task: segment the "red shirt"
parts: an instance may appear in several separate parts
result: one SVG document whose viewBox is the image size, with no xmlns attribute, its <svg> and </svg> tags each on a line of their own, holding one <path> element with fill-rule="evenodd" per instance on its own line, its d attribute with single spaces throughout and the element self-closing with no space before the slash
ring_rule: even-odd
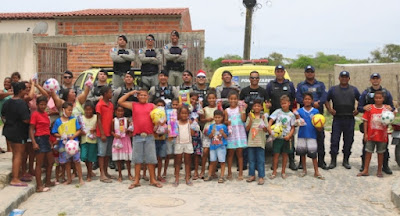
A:
<svg viewBox="0 0 400 216">
<path fill-rule="evenodd" d="M 103 99 L 100 99 L 96 106 L 96 113 L 99 115 L 103 129 L 105 136 L 111 136 L 111 126 L 113 118 L 114 109 L 113 105 L 110 100 L 107 105 Z M 96 133 L 98 137 L 101 137 L 101 135 L 99 127 L 96 128 Z"/>
<path fill-rule="evenodd" d="M 41 113 L 35 110 L 31 116 L 30 123 L 31 125 L 35 125 L 35 132 L 34 136 L 39 136 L 50 135 L 50 120 L 47 113 L 45 112 Z"/>
<path fill-rule="evenodd" d="M 133 134 L 136 135 L 140 135 L 141 133 L 152 134 L 153 134 L 153 128 L 154 126 L 150 116 L 150 112 L 154 109 L 154 104 L 150 103 L 143 104 L 141 103 L 136 102 L 132 102 L 132 117 L 134 126 L 134 130 Z"/>
<path fill-rule="evenodd" d="M 366 111 L 363 115 L 363 120 L 367 121 L 368 127 L 367 131 L 368 141 L 384 142 L 386 143 L 388 142 L 387 127 L 387 126 L 381 123 L 381 114 L 384 109 L 383 107 L 381 108 L 376 108 L 373 104 L 370 111 Z"/>
</svg>

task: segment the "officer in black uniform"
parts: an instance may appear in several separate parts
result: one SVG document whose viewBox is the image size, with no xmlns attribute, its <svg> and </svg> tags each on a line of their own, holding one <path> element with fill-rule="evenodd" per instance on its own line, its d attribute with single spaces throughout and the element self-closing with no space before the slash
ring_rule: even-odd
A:
<svg viewBox="0 0 400 216">
<path fill-rule="evenodd" d="M 100 91 L 100 89 L 104 86 L 108 85 L 107 80 L 108 76 L 108 72 L 102 69 L 97 73 L 97 80 L 94 84 L 93 87 L 89 93 L 88 97 L 86 98 L 91 101 L 92 101 L 95 107 L 101 96 Z"/>
<path fill-rule="evenodd" d="M 158 76 L 159 82 L 159 84 L 155 86 L 152 86 L 149 91 L 149 102 L 153 103 L 157 98 L 160 98 L 164 100 L 168 99 L 171 100 L 178 97 L 178 89 L 175 87 L 168 84 L 168 75 L 169 77 L 168 71 L 162 69 Z"/>
<path fill-rule="evenodd" d="M 141 87 L 134 84 L 134 80 L 135 80 L 134 76 L 133 71 L 129 71 L 125 74 L 124 81 L 124 85 L 114 90 L 112 100 L 111 100 L 115 107 L 118 105 L 118 99 L 129 92 L 137 90 L 135 91 L 137 91 L 141 89 Z M 132 111 L 129 109 L 124 109 L 124 117 L 132 118 Z M 133 95 L 131 95 L 127 100 L 127 101 L 138 102 L 138 100 L 137 96 Z"/>
<path fill-rule="evenodd" d="M 158 84 L 158 78 L 159 66 L 161 65 L 162 61 L 162 55 L 159 49 L 154 48 L 154 43 L 155 39 L 153 35 L 149 34 L 146 38 L 146 47 L 139 49 L 139 59 L 142 64 L 141 67 L 141 87 L 145 89 L 149 90 L 151 86 L 154 86 Z"/>
<path fill-rule="evenodd" d="M 123 86 L 123 80 L 125 76 L 125 72 L 126 73 L 131 70 L 131 62 L 134 60 L 135 56 L 133 50 L 129 49 L 126 48 L 127 44 L 127 39 L 125 35 L 120 35 L 118 38 L 117 42 L 118 44 L 118 48 L 112 48 L 110 52 L 110 56 L 113 62 L 113 68 L 114 72 L 112 80 L 113 88 L 116 89 Z"/>
<path fill-rule="evenodd" d="M 385 104 L 386 109 L 393 111 L 395 108 L 393 104 L 393 98 L 391 94 L 388 90 L 384 88 L 380 85 L 381 81 L 381 77 L 379 73 L 373 73 L 370 77 L 371 86 L 367 88 L 367 89 L 363 91 L 360 97 L 357 110 L 362 113 L 366 110 L 370 110 L 370 104 L 374 104 L 374 93 L 377 91 L 382 91 L 384 95 L 384 100 L 383 104 Z M 384 154 L 384 161 L 382 171 L 383 171 L 387 174 L 392 174 L 392 171 L 389 166 L 389 157 L 390 159 L 389 149 L 387 148 L 385 153 Z M 365 141 L 363 140 L 362 160 L 362 164 L 360 170 L 361 172 L 364 168 L 365 148 Z M 360 125 L 360 131 L 364 127 Z"/>
<path fill-rule="evenodd" d="M 169 72 L 169 75 L 168 84 L 172 86 L 178 86 L 182 84 L 183 82 L 182 77 L 182 73 L 185 69 L 185 64 L 188 58 L 186 45 L 182 44 L 179 43 L 179 33 L 175 30 L 174 29 L 171 33 L 171 43 L 168 43 L 164 48 L 164 53 L 166 60 L 166 65 L 165 69 Z"/>
</svg>

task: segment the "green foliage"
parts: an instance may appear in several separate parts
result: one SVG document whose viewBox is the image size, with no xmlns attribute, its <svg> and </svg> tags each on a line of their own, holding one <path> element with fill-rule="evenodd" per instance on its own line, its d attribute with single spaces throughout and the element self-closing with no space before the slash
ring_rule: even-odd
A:
<svg viewBox="0 0 400 216">
<path fill-rule="evenodd" d="M 400 62 L 400 45 L 392 44 L 387 44 L 382 48 L 384 49 L 377 49 L 371 52 L 372 58 L 373 61 L 376 62 L 383 63 Z"/>
<path fill-rule="evenodd" d="M 214 61 L 211 57 L 207 57 L 204 59 L 204 63 L 205 67 L 204 67 L 207 72 L 213 72 L 220 67 L 224 66 L 224 64 L 222 64 L 222 60 L 230 59 L 231 60 L 241 60 L 242 58 L 241 56 L 237 55 L 232 55 L 228 54 L 224 56 L 216 59 Z"/>
</svg>

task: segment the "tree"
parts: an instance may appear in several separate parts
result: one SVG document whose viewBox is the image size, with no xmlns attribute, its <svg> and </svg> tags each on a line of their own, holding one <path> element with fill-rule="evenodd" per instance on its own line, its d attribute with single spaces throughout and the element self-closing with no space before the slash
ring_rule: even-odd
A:
<svg viewBox="0 0 400 216">
<path fill-rule="evenodd" d="M 276 65 L 283 64 L 283 62 L 284 58 L 282 54 L 275 52 L 274 52 L 270 54 L 267 58 L 269 62 L 270 65 Z"/>
<path fill-rule="evenodd" d="M 371 52 L 372 58 L 372 59 L 374 62 L 385 63 L 396 62 L 400 62 L 400 45 L 394 44 L 387 44 L 382 48 L 384 49 L 379 49 L 379 48 Z"/>
<path fill-rule="evenodd" d="M 299 55 L 299 58 L 292 63 L 291 66 L 293 68 L 304 68 L 308 65 L 313 65 L 314 61 L 312 60 L 314 59 L 309 56 L 301 55 Z"/>
</svg>

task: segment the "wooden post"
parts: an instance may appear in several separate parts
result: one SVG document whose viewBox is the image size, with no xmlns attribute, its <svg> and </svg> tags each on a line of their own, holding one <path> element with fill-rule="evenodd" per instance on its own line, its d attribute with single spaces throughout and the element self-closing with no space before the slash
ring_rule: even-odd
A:
<svg viewBox="0 0 400 216">
<path fill-rule="evenodd" d="M 253 7 L 246 7 L 246 16 L 245 31 L 244 42 L 244 46 L 243 59 L 246 60 L 250 60 L 251 42 L 252 23 Z"/>
</svg>

